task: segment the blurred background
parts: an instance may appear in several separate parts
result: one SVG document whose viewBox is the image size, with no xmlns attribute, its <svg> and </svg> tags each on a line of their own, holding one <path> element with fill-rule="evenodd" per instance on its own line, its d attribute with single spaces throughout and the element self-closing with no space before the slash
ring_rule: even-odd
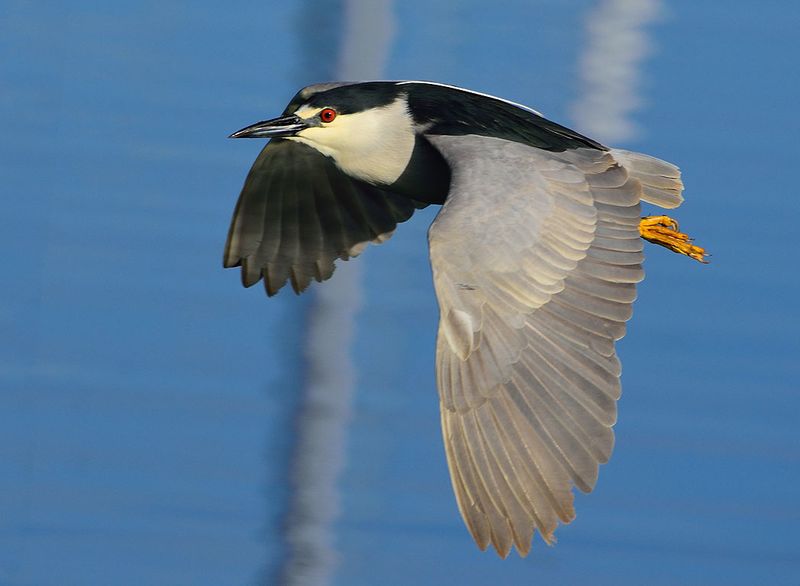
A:
<svg viewBox="0 0 800 586">
<path fill-rule="evenodd" d="M 4 1 L 0 7 L 0 246 L 4 252 L 0 309 L 0 585 L 280 584 L 317 585 L 497 584 L 800 585 L 799 286 L 796 223 L 800 209 L 797 179 L 799 4 L 784 1 L 534 0 L 491 3 L 477 0 L 343 0 L 195 2 Z M 260 287 L 242 289 L 237 271 L 220 268 L 229 219 L 245 176 L 262 143 L 225 140 L 230 131 L 279 114 L 297 89 L 314 81 L 363 78 L 426 79 L 460 85 L 525 103 L 604 142 L 660 156 L 682 166 L 688 191 L 676 218 L 715 256 L 707 267 L 651 246 L 635 315 L 619 348 L 624 367 L 616 452 L 591 496 L 577 496 L 577 521 L 559 530 L 556 548 L 537 540 L 528 559 L 478 552 L 461 520 L 452 494 L 441 442 L 433 365 L 437 312 L 427 259 L 426 231 L 436 209 L 421 211 L 388 242 L 341 266 L 335 279 L 299 298 L 287 290 L 269 301 Z"/>
</svg>

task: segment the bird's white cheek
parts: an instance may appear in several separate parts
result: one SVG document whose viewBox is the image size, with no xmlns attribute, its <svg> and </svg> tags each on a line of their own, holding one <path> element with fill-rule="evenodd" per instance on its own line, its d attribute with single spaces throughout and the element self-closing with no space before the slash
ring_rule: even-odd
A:
<svg viewBox="0 0 800 586">
<path fill-rule="evenodd" d="M 303 130 L 294 138 L 301 139 L 301 141 L 313 146 L 322 152 L 323 148 L 330 149 L 330 143 L 333 142 L 334 144 L 338 141 L 340 133 L 333 128 L 323 127 L 312 127 Z"/>
<path fill-rule="evenodd" d="M 323 154 L 331 157 L 342 170 L 349 175 L 376 184 L 390 184 L 395 182 L 403 173 L 410 159 L 414 144 L 414 134 L 390 133 L 386 134 L 366 133 L 359 133 L 357 129 L 313 128 L 302 131 L 295 139 L 313 147 Z"/>
<path fill-rule="evenodd" d="M 401 176 L 411 158 L 415 142 L 415 135 L 408 122 L 405 110 L 396 105 L 373 111 L 345 115 L 341 115 L 331 124 L 305 129 L 292 138 L 315 148 L 322 153 L 333 158 L 339 168 L 349 175 L 374 184 L 392 184 Z"/>
</svg>

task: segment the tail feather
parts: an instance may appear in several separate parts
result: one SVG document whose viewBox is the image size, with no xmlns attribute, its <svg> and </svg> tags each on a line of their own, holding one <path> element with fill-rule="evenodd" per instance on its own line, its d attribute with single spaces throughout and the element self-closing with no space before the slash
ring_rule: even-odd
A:
<svg viewBox="0 0 800 586">
<path fill-rule="evenodd" d="M 630 174 L 642 183 L 642 201 L 664 208 L 671 209 L 678 207 L 683 201 L 682 193 L 683 185 L 679 168 L 672 164 L 648 155 L 617 149 L 611 149 L 612 154 L 619 164 L 623 166 Z"/>
</svg>

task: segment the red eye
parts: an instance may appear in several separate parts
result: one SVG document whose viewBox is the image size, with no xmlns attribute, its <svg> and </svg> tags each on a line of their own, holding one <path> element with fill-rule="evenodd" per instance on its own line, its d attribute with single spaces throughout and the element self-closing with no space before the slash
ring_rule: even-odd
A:
<svg viewBox="0 0 800 586">
<path fill-rule="evenodd" d="M 335 119 L 337 115 L 336 111 L 331 108 L 324 108 L 320 113 L 320 118 L 322 122 L 329 123 Z"/>
</svg>

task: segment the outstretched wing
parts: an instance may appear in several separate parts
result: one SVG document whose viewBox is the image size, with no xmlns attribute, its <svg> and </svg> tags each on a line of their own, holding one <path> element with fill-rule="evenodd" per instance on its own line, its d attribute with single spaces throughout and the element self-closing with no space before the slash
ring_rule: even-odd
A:
<svg viewBox="0 0 800 586">
<path fill-rule="evenodd" d="M 437 373 L 444 441 L 453 485 L 462 516 L 481 549 L 491 544 L 505 557 L 514 544 L 523 556 L 528 553 L 535 528 L 550 542 L 559 521 L 566 523 L 574 518 L 572 485 L 587 493 L 595 486 L 599 464 L 608 461 L 613 447 L 620 369 L 613 343 L 623 336 L 635 296 L 635 284 L 642 279 L 642 244 L 638 230 L 642 184 L 606 150 L 583 148 L 552 152 L 489 137 L 430 136 L 454 171 L 447 201 L 429 231 L 430 254 L 440 311 L 440 324 L 437 342 Z"/>
<path fill-rule="evenodd" d="M 332 160 L 310 147 L 291 140 L 272 139 L 261 152 L 249 172 L 233 215 L 224 255 L 224 267 L 242 266 L 242 283 L 249 288 L 263 278 L 268 295 L 273 296 L 288 280 L 297 294 L 308 288 L 312 279 L 321 282 L 332 275 L 336 258 L 346 260 L 359 254 L 368 242 L 382 242 L 390 237 L 397 224 L 410 218 L 414 210 L 425 205 L 350 178 L 340 171 Z"/>
</svg>

